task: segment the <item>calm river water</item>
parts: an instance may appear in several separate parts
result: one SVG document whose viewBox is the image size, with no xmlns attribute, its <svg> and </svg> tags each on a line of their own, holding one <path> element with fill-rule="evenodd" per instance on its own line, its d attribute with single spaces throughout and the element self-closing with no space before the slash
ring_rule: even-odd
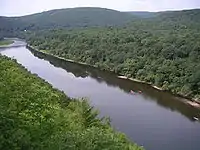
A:
<svg viewBox="0 0 200 150">
<path fill-rule="evenodd" d="M 120 79 L 114 74 L 86 66 L 63 61 L 57 59 L 50 56 L 46 57 L 40 54 L 34 54 L 24 46 L 18 47 L 0 49 L 0 53 L 16 59 L 20 63 L 33 73 L 38 74 L 38 76 L 44 79 L 57 88 L 65 92 L 68 96 L 76 98 L 83 97 L 87 97 L 95 108 L 99 109 L 102 116 L 109 116 L 112 122 L 112 126 L 117 130 L 123 132 L 133 141 L 145 147 L 146 150 L 200 150 L 200 122 L 194 120 L 193 117 L 200 117 L 200 111 L 179 101 L 179 98 L 165 92 L 158 91 L 147 85 L 130 81 L 124 79 Z M 129 90 L 138 91 L 142 91 L 142 93 L 131 94 Z"/>
</svg>

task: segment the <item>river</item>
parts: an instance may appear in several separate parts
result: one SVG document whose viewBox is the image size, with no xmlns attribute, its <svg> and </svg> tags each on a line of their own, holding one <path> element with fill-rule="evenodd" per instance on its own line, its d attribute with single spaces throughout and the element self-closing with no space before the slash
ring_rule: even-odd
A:
<svg viewBox="0 0 200 150">
<path fill-rule="evenodd" d="M 190 106 L 183 103 L 176 97 L 166 92 L 159 91 L 148 85 L 117 78 L 117 76 L 109 72 L 99 70 L 91 67 L 64 61 L 48 56 L 48 57 L 41 54 L 31 52 L 24 46 L 21 47 L 1 48 L 0 53 L 9 57 L 14 58 L 21 64 L 27 68 L 28 70 L 49 82 L 54 87 L 64 91 L 68 96 L 76 98 L 87 97 L 92 105 L 96 108 L 100 110 L 100 116 L 110 116 L 112 126 L 117 130 L 123 132 L 133 141 L 145 147 L 146 150 L 200 150 L 200 122 L 195 120 L 193 117 L 200 117 L 200 111 Z M 136 93 L 132 94 L 131 95 L 130 90 L 136 91 Z M 138 91 L 142 91 L 142 93 L 137 92 Z"/>
</svg>

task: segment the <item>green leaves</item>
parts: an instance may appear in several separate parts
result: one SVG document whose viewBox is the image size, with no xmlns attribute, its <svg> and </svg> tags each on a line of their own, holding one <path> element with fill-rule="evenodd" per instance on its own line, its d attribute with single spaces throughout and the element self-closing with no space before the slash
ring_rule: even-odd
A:
<svg viewBox="0 0 200 150">
<path fill-rule="evenodd" d="M 32 150 L 36 149 L 57 150 L 75 150 L 79 149 L 84 150 L 100 150 L 104 149 L 111 150 L 115 149 L 124 150 L 136 150 L 138 146 L 128 141 L 123 134 L 115 132 L 111 127 L 106 119 L 102 118 L 98 118 L 98 111 L 94 110 L 94 108 L 89 105 L 88 101 L 84 99 L 80 100 L 68 98 L 64 93 L 56 89 L 54 89 L 47 83 L 35 75 L 31 74 L 21 66 L 12 60 L 0 55 L 0 134 L 0 149 L 9 150 Z"/>
</svg>

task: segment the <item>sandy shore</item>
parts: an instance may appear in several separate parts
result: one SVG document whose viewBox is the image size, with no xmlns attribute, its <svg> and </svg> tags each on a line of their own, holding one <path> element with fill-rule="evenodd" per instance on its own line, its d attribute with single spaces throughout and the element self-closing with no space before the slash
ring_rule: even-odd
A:
<svg viewBox="0 0 200 150">
<path fill-rule="evenodd" d="M 194 107 L 196 107 L 200 108 L 200 104 L 196 103 L 198 102 L 187 101 L 186 103 Z"/>
<path fill-rule="evenodd" d="M 154 85 L 152 85 L 144 81 L 138 80 L 139 79 L 129 78 L 125 76 L 118 76 L 118 78 L 131 80 L 132 81 L 142 83 L 148 84 L 154 88 L 158 90 L 164 91 L 163 90 L 163 89 Z"/>
</svg>

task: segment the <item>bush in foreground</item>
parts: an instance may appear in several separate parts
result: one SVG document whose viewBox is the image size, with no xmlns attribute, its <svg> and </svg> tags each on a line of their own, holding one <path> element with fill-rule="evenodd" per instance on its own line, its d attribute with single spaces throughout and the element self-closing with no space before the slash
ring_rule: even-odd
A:
<svg viewBox="0 0 200 150">
<path fill-rule="evenodd" d="M 110 127 L 109 122 L 104 119 L 98 119 L 97 116 L 98 113 L 90 106 L 86 100 L 76 100 L 68 98 L 64 93 L 54 88 L 43 80 L 32 74 L 14 61 L 4 56 L 0 56 L 0 134 L 0 149 L 8 150 L 19 149 L 23 150 L 34 149 L 63 150 L 61 149 L 74 150 L 104 150 L 102 149 L 111 150 L 143 150 L 135 144 L 128 141 L 124 134 L 116 132 Z"/>
</svg>

